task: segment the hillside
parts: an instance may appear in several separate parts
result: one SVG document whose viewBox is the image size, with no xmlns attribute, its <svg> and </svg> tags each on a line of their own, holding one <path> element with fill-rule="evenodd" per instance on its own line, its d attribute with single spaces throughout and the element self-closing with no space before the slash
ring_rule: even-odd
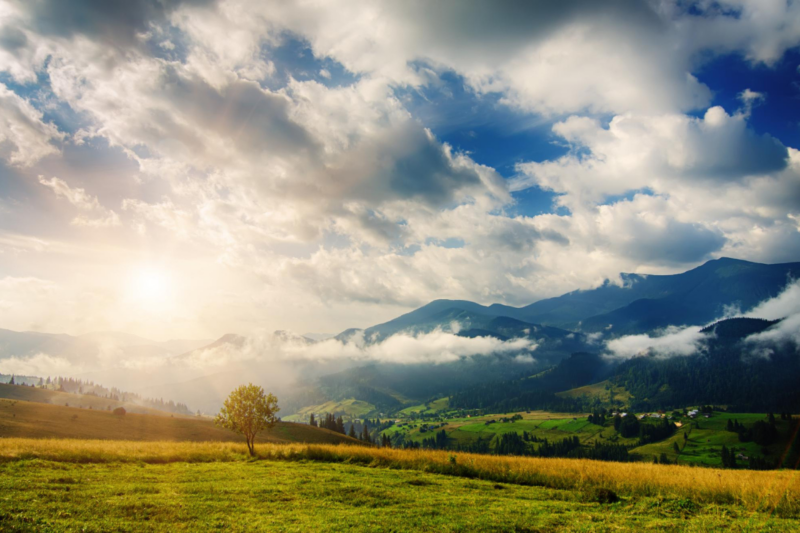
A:
<svg viewBox="0 0 800 533">
<path fill-rule="evenodd" d="M 112 410 L 117 407 L 124 407 L 128 412 L 158 416 L 188 416 L 140 405 L 130 402 L 124 402 L 88 394 L 76 394 L 26 386 L 0 384 L 0 398 L 74 407 L 97 410 Z"/>
<path fill-rule="evenodd" d="M 0 438 L 39 438 L 116 440 L 139 441 L 244 442 L 240 436 L 218 427 L 209 418 L 196 418 L 161 416 L 131 413 L 120 416 L 107 411 L 69 407 L 9 399 L 0 399 Z M 331 431 L 300 424 L 281 422 L 269 432 L 262 432 L 256 442 L 290 442 L 331 443 L 358 442 L 353 439 Z"/>
<path fill-rule="evenodd" d="M 562 397 L 596 399 L 603 405 L 616 405 L 627 406 L 631 396 L 624 388 L 613 384 L 608 380 L 607 380 L 563 391 L 556 393 L 556 396 Z"/>
</svg>

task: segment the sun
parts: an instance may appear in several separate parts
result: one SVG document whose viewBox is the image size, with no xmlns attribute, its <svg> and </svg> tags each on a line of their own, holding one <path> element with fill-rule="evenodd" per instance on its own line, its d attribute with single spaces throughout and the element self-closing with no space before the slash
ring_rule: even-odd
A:
<svg viewBox="0 0 800 533">
<path fill-rule="evenodd" d="M 131 298 L 145 304 L 152 305 L 163 303 L 166 301 L 170 292 L 170 282 L 169 277 L 166 272 L 160 269 L 152 267 L 144 267 L 134 271 L 129 287 L 129 294 Z"/>
</svg>

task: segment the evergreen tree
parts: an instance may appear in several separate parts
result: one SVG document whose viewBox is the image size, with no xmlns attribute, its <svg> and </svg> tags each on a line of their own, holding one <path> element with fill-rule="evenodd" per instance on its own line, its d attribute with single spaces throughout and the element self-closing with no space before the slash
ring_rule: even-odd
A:
<svg viewBox="0 0 800 533">
<path fill-rule="evenodd" d="M 309 425 L 315 427 L 319 426 L 318 425 L 313 413 L 311 413 L 309 419 Z"/>
<path fill-rule="evenodd" d="M 367 421 L 365 420 L 362 432 L 361 439 L 363 441 L 371 444 L 371 440 L 369 432 L 368 427 Z"/>
<path fill-rule="evenodd" d="M 676 454 L 680 454 L 681 451 L 677 441 L 673 443 L 673 447 Z"/>
<path fill-rule="evenodd" d="M 15 378 L 13 374 L 9 383 L 11 385 L 15 385 Z"/>
<path fill-rule="evenodd" d="M 355 429 L 355 424 L 353 423 L 351 423 L 350 428 L 348 435 L 349 436 L 353 438 L 357 438 L 356 432 Z"/>
<path fill-rule="evenodd" d="M 339 432 L 339 433 L 343 434 L 347 433 L 345 431 L 343 418 L 340 416 L 336 419 L 335 426 L 335 431 Z"/>
</svg>

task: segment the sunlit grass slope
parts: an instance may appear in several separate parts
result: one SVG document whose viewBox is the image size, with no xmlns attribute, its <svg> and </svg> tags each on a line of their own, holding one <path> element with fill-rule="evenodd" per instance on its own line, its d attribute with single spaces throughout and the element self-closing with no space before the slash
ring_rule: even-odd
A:
<svg viewBox="0 0 800 533">
<path fill-rule="evenodd" d="M 557 396 L 563 397 L 580 398 L 578 397 L 595 398 L 607 404 L 609 403 L 627 405 L 631 398 L 630 393 L 623 387 L 613 385 L 609 380 L 556 393 Z"/>
<path fill-rule="evenodd" d="M 105 411 L 14 400 L 0 399 L 0 437 L 130 440 L 139 441 L 223 441 L 244 442 L 238 435 L 218 427 L 209 418 L 195 418 L 145 415 L 130 413 L 120 416 Z M 262 442 L 295 442 L 328 443 L 349 442 L 353 439 L 328 430 L 292 423 L 280 423 L 269 432 L 262 432 L 256 440 Z"/>
<path fill-rule="evenodd" d="M 74 407 L 81 407 L 86 409 L 90 407 L 94 410 L 106 410 L 109 406 L 112 410 L 117 407 L 124 407 L 128 412 L 171 417 L 172 413 L 127 402 L 122 402 L 91 395 L 81 395 L 31 387 L 15 385 L 0 384 L 0 398 Z M 187 415 L 174 414 L 175 417 Z"/>
<path fill-rule="evenodd" d="M 449 397 L 444 397 L 426 403 L 415 405 L 405 408 L 398 413 L 399 415 L 424 414 L 432 414 L 446 410 L 449 405 Z"/>
</svg>

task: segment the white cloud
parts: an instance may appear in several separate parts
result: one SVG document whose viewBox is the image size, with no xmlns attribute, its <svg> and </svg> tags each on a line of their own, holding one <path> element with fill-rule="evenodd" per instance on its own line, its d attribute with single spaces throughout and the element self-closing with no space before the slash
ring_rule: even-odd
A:
<svg viewBox="0 0 800 533">
<path fill-rule="evenodd" d="M 779 323 L 765 331 L 749 336 L 745 341 L 759 348 L 755 352 L 765 354 L 769 353 L 770 347 L 776 344 L 783 344 L 789 342 L 794 343 L 796 349 L 800 350 L 800 281 L 794 280 L 789 282 L 784 290 L 778 295 L 761 303 L 748 312 L 746 316 L 771 320 L 782 319 Z"/>
<path fill-rule="evenodd" d="M 94 227 L 95 228 L 121 225 L 118 215 L 112 210 L 104 208 L 100 203 L 97 197 L 89 195 L 83 188 L 71 188 L 64 180 L 54 177 L 49 180 L 40 175 L 38 178 L 39 183 L 53 191 L 55 195 L 66 200 L 75 207 L 85 213 L 79 215 L 72 220 L 72 224 L 78 226 Z"/>
<path fill-rule="evenodd" d="M 789 282 L 784 290 L 778 295 L 761 303 L 748 312 L 745 316 L 770 320 L 780 319 L 793 315 L 800 314 L 800 281 L 795 280 Z"/>
<path fill-rule="evenodd" d="M 300 337 L 279 332 L 271 334 L 259 334 L 243 339 L 241 343 L 227 343 L 189 353 L 185 359 L 173 360 L 172 364 L 183 364 L 195 367 L 223 367 L 232 363 L 252 360 L 285 362 L 368 361 L 399 364 L 446 363 L 466 358 L 502 354 L 514 355 L 521 364 L 535 362 L 530 353 L 536 349 L 536 343 L 528 339 L 512 339 L 503 341 L 492 337 L 464 337 L 437 329 L 431 332 L 418 334 L 398 333 L 378 343 L 368 343 L 360 332 L 344 342 L 333 338 L 314 343 L 310 343 Z"/>
<path fill-rule="evenodd" d="M 750 62 L 771 65 L 778 61 L 788 49 L 796 47 L 800 38 L 800 7 L 796 3 L 783 0 L 721 0 L 713 2 L 704 1 L 694 4 L 706 13 L 692 16 L 682 13 L 676 15 L 679 23 L 676 28 L 683 48 L 689 53 L 704 50 L 720 53 L 741 52 Z M 660 7 L 666 12 L 679 9 L 671 2 L 661 2 Z"/>
<path fill-rule="evenodd" d="M 42 158 L 50 155 L 59 153 L 59 148 L 52 142 L 61 140 L 65 137 L 54 125 L 43 121 L 43 115 L 28 102 L 13 92 L 5 85 L 0 82 L 0 158 L 15 166 L 26 167 L 30 166 Z"/>
<path fill-rule="evenodd" d="M 0 373 L 9 374 L 34 376 L 57 375 L 73 375 L 81 370 L 65 359 L 60 357 L 54 357 L 43 353 L 39 353 L 32 356 L 26 357 L 11 357 L 0 360 Z"/>
<path fill-rule="evenodd" d="M 622 360 L 644 356 L 654 356 L 658 358 L 667 358 L 677 356 L 686 356 L 693 355 L 704 348 L 707 336 L 701 332 L 702 327 L 693 327 L 679 328 L 671 325 L 659 335 L 650 335 L 646 334 L 625 336 L 608 341 L 606 345 L 608 352 L 607 357 L 614 360 Z"/>
<path fill-rule="evenodd" d="M 790 281 L 781 293 L 760 303 L 743 316 L 771 320 L 783 319 L 777 324 L 762 332 L 748 336 L 744 341 L 752 347 L 752 353 L 761 356 L 769 356 L 776 345 L 792 343 L 800 350 L 800 281 Z M 614 360 L 623 360 L 635 357 L 651 355 L 661 358 L 693 355 L 705 350 L 709 338 L 708 334 L 701 333 L 703 326 L 680 327 L 670 326 L 658 334 L 653 335 L 645 334 L 625 336 L 606 342 L 607 358 Z M 738 314 L 732 309 L 725 311 L 725 318 L 730 314 Z"/>
<path fill-rule="evenodd" d="M 730 115 L 719 106 L 707 109 L 703 119 L 681 115 L 641 115 L 628 113 L 615 116 L 605 128 L 596 119 L 574 116 L 554 125 L 553 132 L 570 144 L 571 152 L 555 161 L 519 164 L 518 169 L 522 175 L 513 182 L 512 190 L 521 190 L 534 185 L 565 194 L 559 198 L 560 203 L 572 208 L 582 202 L 601 202 L 609 196 L 646 188 L 667 195 L 678 185 L 696 185 L 701 189 L 739 180 L 749 176 L 768 174 L 786 169 L 789 157 L 787 148 L 769 136 L 758 136 L 748 129 L 745 115 L 737 113 Z"/>
</svg>

